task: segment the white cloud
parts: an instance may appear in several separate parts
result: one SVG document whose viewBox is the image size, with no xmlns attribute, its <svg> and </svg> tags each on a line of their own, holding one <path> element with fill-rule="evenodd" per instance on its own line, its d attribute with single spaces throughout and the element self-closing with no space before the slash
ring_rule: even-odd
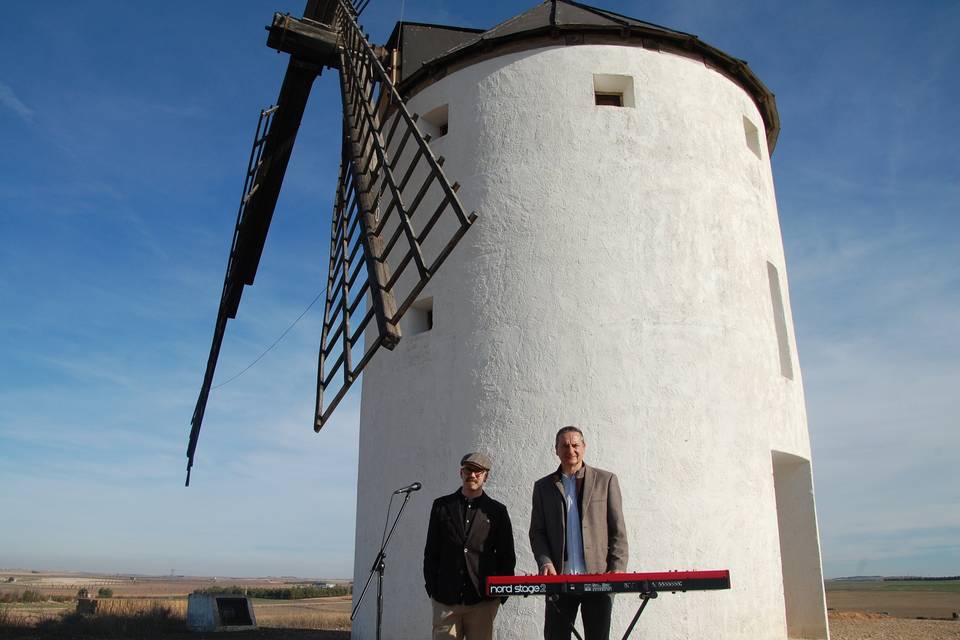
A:
<svg viewBox="0 0 960 640">
<path fill-rule="evenodd" d="M 0 81 L 0 104 L 11 110 L 27 123 L 33 122 L 34 111 L 19 99 L 11 87 Z"/>
<path fill-rule="evenodd" d="M 960 318 L 960 298 L 956 289 L 960 274 L 950 239 L 953 229 L 940 223 L 932 234 L 930 228 L 897 226 L 855 227 L 851 224 L 804 226 L 786 240 L 794 242 L 790 271 L 793 303 L 813 447 L 825 573 L 829 575 L 922 573 L 938 575 L 960 572 L 960 548 L 949 546 L 960 530 L 958 487 L 954 478 L 954 453 L 960 446 L 960 403 L 956 391 L 960 376 L 960 342 L 955 331 Z"/>
</svg>

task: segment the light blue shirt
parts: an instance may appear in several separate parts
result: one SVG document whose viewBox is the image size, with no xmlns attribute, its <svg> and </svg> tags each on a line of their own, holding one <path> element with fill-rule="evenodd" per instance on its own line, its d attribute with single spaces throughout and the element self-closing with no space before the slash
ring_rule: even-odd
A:
<svg viewBox="0 0 960 640">
<path fill-rule="evenodd" d="M 562 574 L 587 574 L 585 563 L 583 548 L 582 534 L 577 495 L 576 474 L 568 476 L 561 473 L 567 514 L 566 531 L 566 541 L 567 557 L 564 563 Z"/>
</svg>

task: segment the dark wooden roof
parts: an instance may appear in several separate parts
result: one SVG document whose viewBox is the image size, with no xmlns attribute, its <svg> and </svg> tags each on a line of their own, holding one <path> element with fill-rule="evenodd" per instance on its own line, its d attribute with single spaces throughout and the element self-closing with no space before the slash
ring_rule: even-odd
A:
<svg viewBox="0 0 960 640">
<path fill-rule="evenodd" d="M 478 35 L 485 32 L 481 29 L 471 29 L 432 24 L 409 22 L 397 23 L 386 47 L 392 49 L 400 48 L 400 82 L 404 81 L 419 69 L 427 62 L 440 58 L 463 45 L 468 44 L 476 39 Z"/>
<path fill-rule="evenodd" d="M 401 48 L 400 93 L 409 96 L 447 74 L 471 64 L 509 52 L 559 44 L 569 45 L 603 43 L 642 47 L 697 58 L 743 87 L 753 98 L 763 118 L 770 152 L 774 150 L 780 126 L 774 95 L 752 72 L 745 61 L 735 58 L 689 34 L 570 0 L 545 0 L 536 6 L 485 31 L 448 26 L 419 23 L 398 23 L 387 44 L 387 48 Z"/>
<path fill-rule="evenodd" d="M 485 32 L 484 39 L 494 39 L 546 27 L 580 26 L 627 27 L 635 26 L 674 34 L 687 35 L 664 27 L 572 1 L 566 0 L 546 0 L 528 11 L 502 23 Z"/>
</svg>

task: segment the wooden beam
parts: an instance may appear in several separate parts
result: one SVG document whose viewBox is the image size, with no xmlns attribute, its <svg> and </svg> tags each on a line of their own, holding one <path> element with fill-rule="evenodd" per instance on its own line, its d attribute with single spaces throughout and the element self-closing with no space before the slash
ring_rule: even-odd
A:
<svg viewBox="0 0 960 640">
<path fill-rule="evenodd" d="M 334 22 L 335 12 L 337 8 L 339 0 L 308 0 L 303 14 L 305 18 L 331 26 Z"/>
<path fill-rule="evenodd" d="M 335 31 L 321 24 L 275 12 L 272 23 L 268 28 L 267 46 L 320 67 L 339 67 L 339 58 L 337 54 L 339 37 Z"/>
<path fill-rule="evenodd" d="M 396 315 L 396 303 L 392 292 L 387 286 L 391 273 L 384 254 L 382 238 L 375 232 L 376 226 L 375 211 L 378 204 L 378 197 L 372 177 L 373 162 L 377 161 L 373 154 L 373 142 L 364 139 L 364 123 L 361 115 L 365 107 L 369 110 L 373 109 L 372 105 L 357 104 L 353 101 L 366 101 L 370 98 L 351 86 L 347 76 L 352 76 L 356 69 L 349 67 L 345 52 L 340 51 L 342 68 L 340 75 L 345 129 L 349 137 L 348 150 L 362 229 L 361 238 L 366 255 L 364 262 L 367 269 L 371 299 L 378 328 L 379 339 L 384 347 L 392 351 L 401 339 L 401 331 L 394 319 Z M 370 120 L 367 124 L 366 134 L 371 137 L 376 134 L 371 130 L 376 123 Z"/>
<path fill-rule="evenodd" d="M 261 166 L 238 233 L 236 274 L 231 274 L 231 285 L 237 287 L 253 284 L 267 234 L 296 137 L 317 70 L 314 66 L 301 63 L 295 58 L 291 58 L 277 101 L 278 108 L 272 123 L 261 159 Z"/>
</svg>

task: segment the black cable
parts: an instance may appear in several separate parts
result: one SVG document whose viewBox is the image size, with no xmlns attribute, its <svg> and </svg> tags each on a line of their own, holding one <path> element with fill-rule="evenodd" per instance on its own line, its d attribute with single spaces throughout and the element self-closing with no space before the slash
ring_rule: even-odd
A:
<svg viewBox="0 0 960 640">
<path fill-rule="evenodd" d="M 326 288 L 320 292 L 296 319 L 293 323 L 286 328 L 276 340 L 253 361 L 246 367 L 238 373 L 225 381 L 219 384 L 212 386 L 212 389 L 217 389 L 224 386 L 238 378 L 255 365 L 284 338 L 312 307 L 326 292 Z"/>
</svg>

